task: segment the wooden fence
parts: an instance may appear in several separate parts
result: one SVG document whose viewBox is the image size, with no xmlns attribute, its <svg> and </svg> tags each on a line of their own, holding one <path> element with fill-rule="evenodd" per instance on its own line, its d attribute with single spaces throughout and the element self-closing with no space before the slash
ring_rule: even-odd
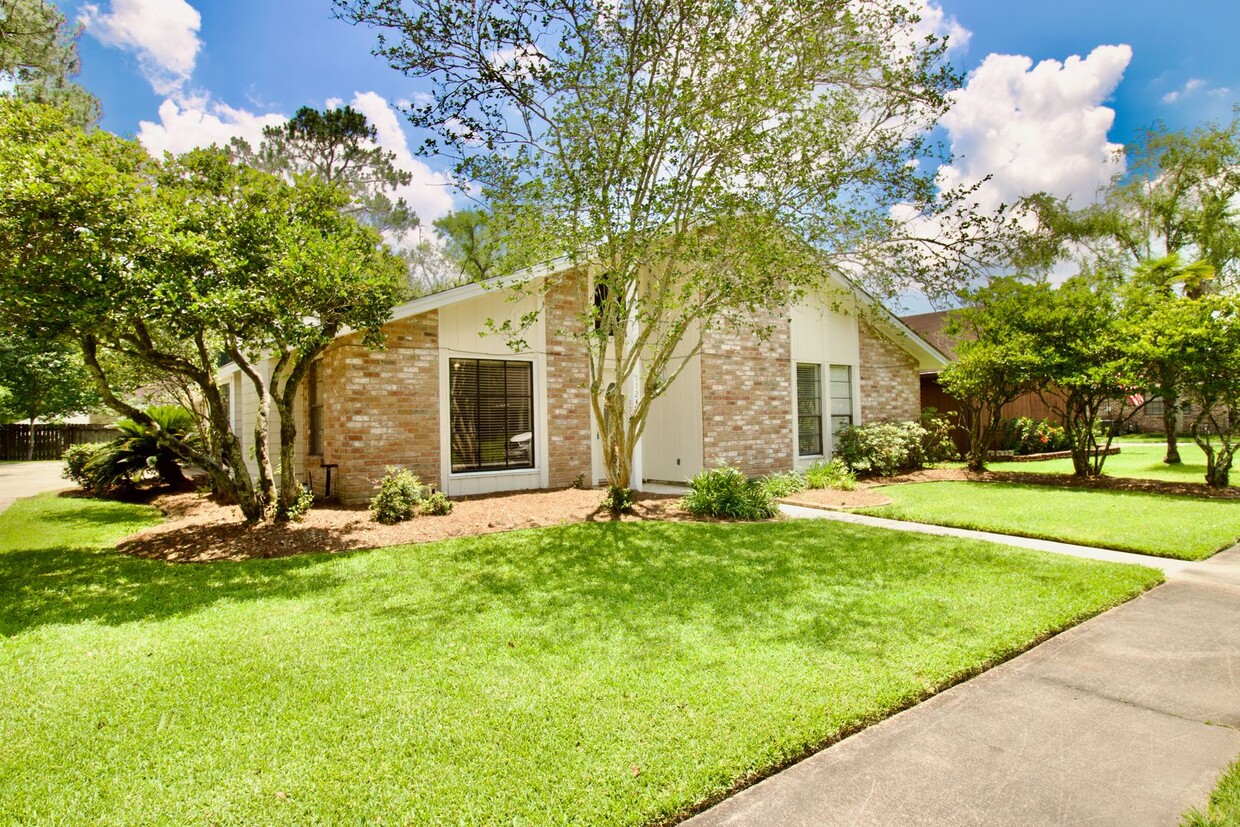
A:
<svg viewBox="0 0 1240 827">
<path fill-rule="evenodd" d="M 35 425 L 33 429 L 34 448 L 33 460 L 58 460 L 70 446 L 80 444 L 105 443 L 117 437 L 119 432 L 107 425 Z M 26 460 L 31 437 L 31 426 L 27 424 L 0 425 L 0 460 Z"/>
</svg>

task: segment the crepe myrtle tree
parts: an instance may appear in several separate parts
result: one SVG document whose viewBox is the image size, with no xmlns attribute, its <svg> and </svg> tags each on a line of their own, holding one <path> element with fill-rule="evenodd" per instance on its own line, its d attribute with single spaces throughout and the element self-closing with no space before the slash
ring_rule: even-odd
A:
<svg viewBox="0 0 1240 827">
<path fill-rule="evenodd" d="M 944 197 L 918 162 L 939 151 L 926 138 L 958 80 L 943 62 L 944 41 L 917 33 L 917 17 L 891 0 L 478 0 L 334 0 L 341 19 L 374 27 L 381 34 L 377 54 L 399 72 L 429 81 L 429 98 L 406 109 L 409 120 L 430 135 L 421 151 L 452 159 L 456 179 L 486 204 L 514 249 L 556 250 L 589 267 L 588 306 L 575 332 L 588 349 L 593 415 L 602 435 L 608 483 L 617 490 L 631 487 L 633 454 L 652 402 L 673 383 L 709 329 L 730 324 L 762 332 L 802 293 L 823 288 L 831 271 L 866 274 L 879 294 L 912 284 L 939 288 L 988 256 L 975 242 L 980 223 L 961 192 Z"/>
<path fill-rule="evenodd" d="M 137 144 L 100 131 L 84 132 L 61 110 L 0 99 L 0 317 L 11 323 L 37 323 L 50 335 L 79 343 L 85 366 L 105 404 L 151 430 L 159 443 L 209 474 L 217 490 L 237 502 L 248 521 L 291 514 L 296 476 L 292 467 L 293 416 L 285 416 L 281 431 L 282 497 L 276 494 L 266 439 L 270 404 L 290 406 L 305 366 L 345 324 L 373 339 L 401 294 L 402 264 L 379 245 L 378 235 L 340 212 L 345 193 L 307 177 L 290 182 L 232 163 L 223 149 L 200 150 L 157 164 Z M 117 363 L 140 366 L 188 385 L 200 396 L 213 436 L 211 452 L 170 435 L 117 391 Z M 219 353 L 232 353 L 261 396 L 253 433 L 259 477 L 253 479 L 232 426 L 229 408 L 216 382 Z M 276 370 L 266 380 L 253 366 L 262 353 L 276 358 Z"/>
</svg>

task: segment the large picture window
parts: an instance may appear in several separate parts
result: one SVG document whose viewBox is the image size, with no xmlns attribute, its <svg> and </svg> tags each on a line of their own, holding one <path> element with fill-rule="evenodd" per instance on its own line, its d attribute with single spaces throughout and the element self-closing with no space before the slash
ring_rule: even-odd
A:
<svg viewBox="0 0 1240 827">
<path fill-rule="evenodd" d="M 533 365 L 527 361 L 475 359 L 450 359 L 451 464 L 453 473 L 528 468 L 534 467 L 533 399 Z"/>
<path fill-rule="evenodd" d="M 821 365 L 816 364 L 796 364 L 797 389 L 797 435 L 799 456 L 817 456 L 823 454 Z"/>
</svg>

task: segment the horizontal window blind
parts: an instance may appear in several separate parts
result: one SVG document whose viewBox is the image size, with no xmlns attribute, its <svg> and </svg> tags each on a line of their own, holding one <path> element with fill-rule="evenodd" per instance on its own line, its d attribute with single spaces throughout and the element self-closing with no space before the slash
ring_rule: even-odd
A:
<svg viewBox="0 0 1240 827">
<path fill-rule="evenodd" d="M 465 472 L 534 467 L 533 398 L 532 363 L 527 361 L 471 359 L 450 359 L 451 459 L 453 472 Z"/>
<path fill-rule="evenodd" d="M 798 364 L 796 368 L 797 384 L 797 428 L 798 452 L 800 456 L 814 456 L 823 454 L 822 423 L 822 397 L 821 366 L 816 364 Z"/>
</svg>

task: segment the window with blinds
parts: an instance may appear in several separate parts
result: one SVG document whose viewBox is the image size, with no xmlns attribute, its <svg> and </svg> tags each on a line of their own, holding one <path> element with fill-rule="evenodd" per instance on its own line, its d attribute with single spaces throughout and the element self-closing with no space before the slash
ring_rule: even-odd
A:
<svg viewBox="0 0 1240 827">
<path fill-rule="evenodd" d="M 821 365 L 816 364 L 796 364 L 797 389 L 797 427 L 798 455 L 803 456 L 815 456 L 823 454 Z"/>
<path fill-rule="evenodd" d="M 317 360 L 312 363 L 307 380 L 309 448 L 307 452 L 311 455 L 323 455 L 323 409 L 324 405 L 323 364 L 321 360 Z"/>
<path fill-rule="evenodd" d="M 837 433 L 841 427 L 853 424 L 853 399 L 851 366 L 843 365 L 831 365 L 830 370 L 830 386 L 829 390 L 832 434 Z"/>
<path fill-rule="evenodd" d="M 453 473 L 502 470 L 534 467 L 533 401 L 532 363 L 525 360 L 454 359 L 449 361 L 450 379 L 451 462 Z"/>
</svg>

